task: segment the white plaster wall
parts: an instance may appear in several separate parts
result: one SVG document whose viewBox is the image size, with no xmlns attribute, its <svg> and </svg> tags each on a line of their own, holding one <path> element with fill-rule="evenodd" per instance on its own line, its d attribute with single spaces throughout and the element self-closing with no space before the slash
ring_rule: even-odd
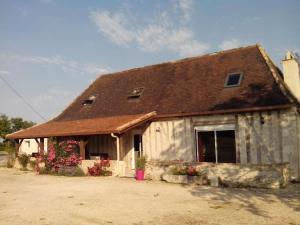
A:
<svg viewBox="0 0 300 225">
<path fill-rule="evenodd" d="M 300 143 L 300 118 L 294 109 L 288 110 L 248 113 L 233 115 L 201 116 L 180 118 L 169 120 L 152 122 L 143 132 L 143 149 L 149 160 L 168 161 L 172 160 L 195 161 L 196 157 L 196 144 L 194 128 L 201 126 L 227 124 L 235 124 L 236 134 L 236 142 L 237 160 L 242 164 L 264 164 L 281 163 L 290 162 L 291 174 L 293 178 L 300 179 L 300 151 L 299 147 Z"/>
<path fill-rule="evenodd" d="M 34 140 L 36 139 L 24 139 L 21 145 L 19 151 L 21 152 L 19 153 L 24 153 L 28 154 L 37 153 L 38 151 L 38 145 L 36 141 Z M 44 150 L 47 151 L 48 141 L 48 140 L 46 137 L 44 140 Z"/>
</svg>

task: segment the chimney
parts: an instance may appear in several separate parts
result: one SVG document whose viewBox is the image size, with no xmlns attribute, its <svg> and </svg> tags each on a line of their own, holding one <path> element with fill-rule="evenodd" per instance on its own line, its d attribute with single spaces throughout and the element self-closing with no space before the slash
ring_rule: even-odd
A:
<svg viewBox="0 0 300 225">
<path fill-rule="evenodd" d="M 284 80 L 287 85 L 290 89 L 296 98 L 300 101 L 300 71 L 299 69 L 300 61 L 297 55 L 292 52 L 288 51 L 286 54 L 285 59 L 282 60 L 283 68 Z"/>
</svg>

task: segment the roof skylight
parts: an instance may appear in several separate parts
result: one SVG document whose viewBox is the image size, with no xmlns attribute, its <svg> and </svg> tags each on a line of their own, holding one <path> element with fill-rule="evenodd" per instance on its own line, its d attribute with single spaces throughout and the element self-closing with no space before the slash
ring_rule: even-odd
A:
<svg viewBox="0 0 300 225">
<path fill-rule="evenodd" d="M 225 85 L 225 87 L 235 87 L 240 86 L 242 79 L 242 74 L 240 73 L 230 73 L 232 74 L 228 74 L 226 78 Z"/>
<path fill-rule="evenodd" d="M 96 96 L 95 95 L 91 95 L 88 99 L 83 100 L 82 105 L 84 106 L 88 106 L 93 104 L 96 98 Z"/>
<path fill-rule="evenodd" d="M 144 90 L 144 87 L 137 87 L 139 88 L 134 88 L 132 92 L 128 95 L 128 99 L 135 99 L 139 98 L 142 94 Z"/>
</svg>

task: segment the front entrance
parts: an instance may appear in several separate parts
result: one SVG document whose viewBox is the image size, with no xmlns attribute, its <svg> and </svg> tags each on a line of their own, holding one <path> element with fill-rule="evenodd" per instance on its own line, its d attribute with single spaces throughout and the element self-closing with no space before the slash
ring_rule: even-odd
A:
<svg viewBox="0 0 300 225">
<path fill-rule="evenodd" d="M 142 136 L 141 132 L 134 132 L 132 136 L 132 144 L 133 148 L 132 149 L 132 169 L 135 169 L 136 160 L 143 155 L 142 137 Z"/>
<path fill-rule="evenodd" d="M 235 131 L 233 127 L 223 126 L 213 126 L 209 127 L 202 127 L 196 128 L 197 150 L 196 155 L 197 161 L 202 162 L 225 163 L 236 163 L 236 154 L 235 135 Z"/>
</svg>

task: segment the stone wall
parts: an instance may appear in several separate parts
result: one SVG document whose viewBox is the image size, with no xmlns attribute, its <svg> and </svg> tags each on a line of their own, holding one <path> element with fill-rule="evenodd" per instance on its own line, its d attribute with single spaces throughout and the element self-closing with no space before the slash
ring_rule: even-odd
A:
<svg viewBox="0 0 300 225">
<path fill-rule="evenodd" d="M 168 162 L 164 162 L 152 161 L 147 163 L 146 170 L 146 179 L 158 180 L 162 180 L 163 174 L 171 174 L 172 168 L 177 167 L 194 166 L 198 171 L 207 176 L 209 180 L 216 178 L 222 186 L 237 187 L 246 187 L 269 188 L 277 188 L 284 187 L 288 184 L 290 176 L 289 171 L 289 163 L 269 164 L 259 164 L 254 165 L 252 164 L 246 165 L 223 163 L 218 164 L 208 163 L 186 163 L 178 161 Z"/>
</svg>

